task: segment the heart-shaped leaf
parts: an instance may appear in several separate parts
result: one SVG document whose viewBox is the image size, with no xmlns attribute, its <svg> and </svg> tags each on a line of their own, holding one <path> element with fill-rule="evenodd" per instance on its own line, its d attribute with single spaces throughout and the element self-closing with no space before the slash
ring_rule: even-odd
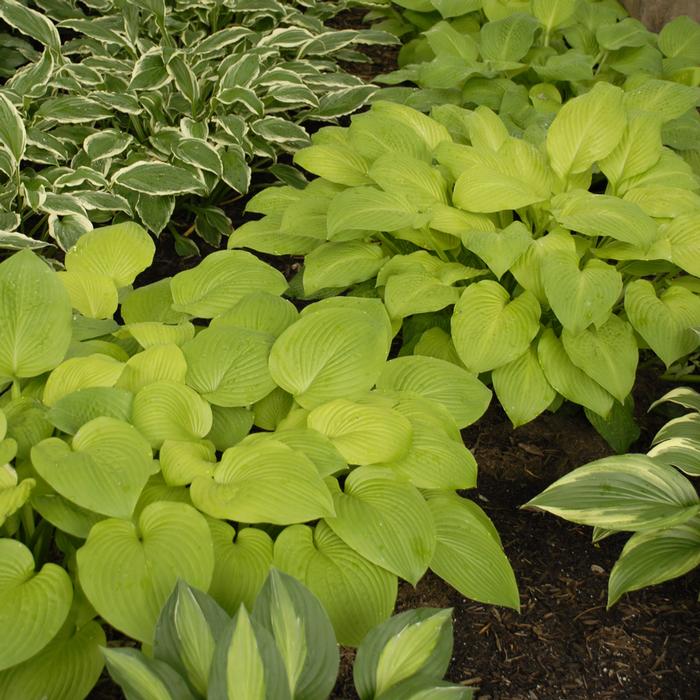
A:
<svg viewBox="0 0 700 700">
<path fill-rule="evenodd" d="M 500 231 L 468 231 L 461 236 L 465 246 L 485 261 L 493 273 L 500 279 L 523 253 L 528 249 L 532 242 L 532 235 L 530 231 L 522 222 L 517 221 Z"/>
<path fill-rule="evenodd" d="M 109 387 L 92 387 L 73 392 L 56 401 L 46 415 L 47 419 L 58 429 L 68 434 L 73 435 L 86 423 L 98 417 L 111 417 L 126 422 L 130 422 L 133 397 L 129 392 Z"/>
<path fill-rule="evenodd" d="M 44 388 L 42 400 L 46 406 L 52 406 L 62 398 L 82 389 L 93 387 L 114 387 L 124 368 L 124 363 L 100 352 L 84 357 L 74 357 L 67 360 L 54 369 L 50 375 Z"/>
<path fill-rule="evenodd" d="M 117 388 L 122 389 L 135 394 L 148 385 L 162 381 L 169 381 L 177 383 L 184 383 L 188 368 L 187 362 L 182 350 L 175 343 L 165 343 L 148 347 L 142 352 L 137 353 L 127 361 L 116 384 Z"/>
</svg>

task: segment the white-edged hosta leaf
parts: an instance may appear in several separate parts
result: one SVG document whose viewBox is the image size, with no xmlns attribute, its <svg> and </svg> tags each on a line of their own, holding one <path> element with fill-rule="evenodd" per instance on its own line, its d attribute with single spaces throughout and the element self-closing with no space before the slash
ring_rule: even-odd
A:
<svg viewBox="0 0 700 700">
<path fill-rule="evenodd" d="M 655 401 L 650 405 L 649 410 L 653 409 L 658 405 L 665 402 L 671 402 L 700 412 L 700 394 L 694 390 L 688 387 L 679 387 L 669 391 L 659 399 Z"/>
<path fill-rule="evenodd" d="M 214 444 L 207 440 L 191 441 L 164 440 L 159 452 L 159 462 L 163 478 L 168 485 L 177 486 L 190 484 L 196 477 L 210 475 L 216 465 L 216 457 Z"/>
<path fill-rule="evenodd" d="M 209 327 L 213 329 L 226 326 L 241 328 L 268 334 L 276 338 L 298 318 L 299 313 L 291 302 L 279 296 L 263 291 L 257 291 L 245 295 L 228 311 L 214 318 Z"/>
<path fill-rule="evenodd" d="M 425 572 L 433 555 L 435 547 L 435 528 L 424 498 L 415 487 L 399 479 L 391 470 L 374 467 L 359 467 L 352 472 L 345 481 L 344 492 L 334 492 L 335 517 L 327 517 L 326 521 L 333 531 L 355 550 L 374 563 L 398 575 L 415 585 Z"/>
<path fill-rule="evenodd" d="M 15 0 L 6 0 L 0 8 L 0 16 L 3 20 L 23 34 L 28 36 L 49 48 L 57 54 L 61 51 L 61 40 L 55 25 L 44 14 L 29 8 Z"/>
<path fill-rule="evenodd" d="M 222 178 L 223 174 L 223 164 L 220 155 L 215 148 L 204 140 L 193 138 L 184 138 L 175 144 L 173 150 L 174 155 L 190 165 L 215 174 L 218 178 Z"/>
<path fill-rule="evenodd" d="M 430 565 L 431 570 L 467 597 L 484 603 L 500 605 L 519 610 L 519 594 L 514 574 L 498 538 L 493 532 L 493 526 L 484 512 L 474 503 L 453 493 L 433 492 L 427 496 L 427 503 L 435 523 L 437 543 Z"/>
<path fill-rule="evenodd" d="M 182 350 L 176 344 L 160 344 L 148 347 L 142 352 L 137 353 L 128 360 L 116 384 L 117 388 L 135 394 L 147 385 L 161 381 L 171 381 L 184 384 L 188 368 L 187 362 Z"/>
<path fill-rule="evenodd" d="M 25 250 L 17 253 L 0 263 L 0 359 L 0 377 L 30 377 L 37 376 L 56 367 L 64 357 L 71 340 L 71 305 L 68 293 L 50 268 L 31 251 Z"/>
<path fill-rule="evenodd" d="M 700 421 L 697 414 L 691 414 L 673 420 L 666 424 L 654 438 L 654 446 L 646 453 L 658 462 L 676 467 L 690 476 L 696 476 L 700 475 L 700 429 Z"/>
<path fill-rule="evenodd" d="M 105 275 L 111 278 L 117 288 L 125 287 L 133 282 L 136 276 L 151 264 L 156 249 L 152 239 L 142 227 L 132 222 L 124 222 L 115 225 L 94 229 L 80 237 L 76 245 L 67 252 L 65 262 L 67 271 L 77 273 L 88 272 Z"/>
<path fill-rule="evenodd" d="M 591 91 L 568 101 L 557 114 L 548 131 L 546 144 L 551 166 L 556 174 L 563 179 L 569 176 L 584 172 L 596 162 L 608 156 L 618 144 L 623 135 L 627 122 L 623 99 L 624 94 L 621 89 L 608 83 L 597 82 Z"/>
<path fill-rule="evenodd" d="M 609 581 L 607 606 L 611 607 L 624 593 L 660 583 L 683 575 L 700 565 L 700 518 L 696 517 L 684 523 L 661 531 L 641 532 L 634 535 L 627 542 L 619 558 L 612 569 Z"/>
<path fill-rule="evenodd" d="M 576 335 L 564 328 L 561 338 L 565 351 L 572 362 L 617 399 L 620 403 L 624 403 L 635 382 L 638 359 L 638 346 L 632 328 L 628 323 L 612 314 L 607 321 L 598 327 L 589 328 Z"/>
<path fill-rule="evenodd" d="M 442 404 L 448 410 L 460 429 L 474 423 L 486 411 L 493 393 L 473 375 L 455 364 L 434 358 L 415 355 L 393 359 L 387 363 L 377 383 L 377 388 L 412 392 Z"/>
<path fill-rule="evenodd" d="M 39 572 L 35 574 L 35 564 L 31 551 L 21 542 L 11 539 L 0 539 L 0 623 L 3 630 L 13 630 L 12 634 L 5 634 L 0 641 L 0 670 L 5 670 L 30 658 L 46 646 L 60 630 L 69 612 L 73 596 L 72 584 L 65 570 L 53 563 L 45 564 Z"/>
<path fill-rule="evenodd" d="M 319 306 L 318 310 L 303 315 L 282 333 L 273 345 L 270 355 L 270 372 L 274 381 L 283 389 L 293 395 L 298 403 L 305 408 L 312 408 L 327 401 L 342 397 L 351 400 L 362 395 L 373 387 L 382 370 L 388 350 L 386 326 L 379 317 L 360 308 L 328 308 Z"/>
<path fill-rule="evenodd" d="M 700 500 L 691 482 L 673 468 L 659 463 L 646 455 L 628 454 L 600 459 L 578 468 L 558 480 L 525 505 L 547 511 L 574 522 L 608 529 L 640 532 L 675 526 L 688 520 L 700 511 Z"/>
<path fill-rule="evenodd" d="M 113 387 L 119 378 L 124 368 L 124 364 L 110 356 L 99 353 L 95 353 L 84 357 L 73 357 L 63 362 L 51 372 L 44 388 L 42 400 L 45 405 L 51 407 L 60 399 L 78 390 L 93 387 Z"/>
<path fill-rule="evenodd" d="M 556 392 L 547 380 L 537 357 L 535 346 L 531 345 L 522 355 L 509 363 L 493 370 L 492 377 L 494 390 L 502 407 L 515 427 L 525 424 L 534 419 L 550 406 L 556 396 Z"/>
<path fill-rule="evenodd" d="M 114 418 L 126 422 L 130 421 L 133 396 L 128 392 L 109 387 L 90 387 L 73 392 L 57 400 L 45 416 L 52 424 L 62 432 L 73 435 L 86 423 L 101 416 Z"/>
<path fill-rule="evenodd" d="M 159 449 L 164 440 L 195 440 L 205 437 L 212 426 L 212 411 L 210 405 L 188 386 L 170 381 L 161 381 L 146 386 L 138 392 L 134 398 L 132 410 L 132 423 L 146 438 L 154 449 Z"/>
<path fill-rule="evenodd" d="M 4 94 L 0 93 L 0 147 L 7 151 L 11 155 L 14 160 L 16 169 L 23 156 L 26 145 L 26 133 L 24 123 L 19 113 L 16 108 Z"/>
<path fill-rule="evenodd" d="M 177 195 L 189 193 L 204 193 L 206 187 L 203 181 L 198 178 L 188 170 L 158 161 L 140 161 L 117 170 L 112 176 L 112 183 L 143 194 L 152 195 Z"/>
<path fill-rule="evenodd" d="M 84 150 L 92 162 L 105 158 L 111 158 L 118 155 L 128 148 L 134 139 L 130 134 L 114 129 L 105 129 L 96 132 L 86 137 L 82 145 Z"/>
<path fill-rule="evenodd" d="M 307 295 L 314 294 L 324 288 L 347 287 L 353 284 L 367 280 L 373 277 L 387 260 L 380 246 L 376 244 L 357 241 L 331 242 L 324 243 L 309 253 L 305 259 L 303 280 L 304 290 Z"/>
<path fill-rule="evenodd" d="M 303 525 L 294 525 L 283 530 L 277 538 L 274 547 L 274 564 L 281 570 L 296 577 L 319 598 L 331 620 L 339 643 L 347 645 L 357 645 L 373 627 L 387 618 L 393 609 L 397 593 L 397 580 L 394 575 L 369 561 L 346 544 L 322 521 L 313 528 Z"/>
<path fill-rule="evenodd" d="M 226 522 L 209 518 L 208 521 L 214 546 L 215 562 L 213 578 L 208 593 L 232 616 L 242 604 L 251 610 L 258 593 L 262 587 L 272 564 L 273 556 L 273 541 L 265 531 L 252 527 L 245 527 L 238 532 Z"/>
<path fill-rule="evenodd" d="M 182 311 L 201 318 L 213 318 L 231 309 L 246 295 L 259 290 L 279 295 L 287 289 L 287 283 L 283 275 L 248 252 L 242 251 L 230 250 L 216 252 L 209 255 L 194 269 L 181 272 L 174 276 L 171 282 L 171 290 L 174 302 L 173 307 L 176 311 Z"/>
<path fill-rule="evenodd" d="M 547 328 L 541 335 L 537 345 L 538 359 L 548 383 L 560 394 L 565 398 L 581 405 L 603 417 L 607 416 L 612 407 L 614 399 L 605 389 L 574 364 L 567 354 L 561 341 L 551 328 Z"/>
<path fill-rule="evenodd" d="M 155 625 L 160 609 L 170 594 L 177 580 L 181 579 L 196 588 L 207 590 L 214 570 L 214 553 L 208 526 L 204 517 L 188 504 L 162 501 L 146 506 L 139 516 L 137 524 L 124 520 L 110 519 L 102 521 L 93 527 L 84 546 L 77 551 L 78 574 L 83 591 L 98 613 L 111 625 L 132 637 L 148 644 L 152 644 Z"/>
<path fill-rule="evenodd" d="M 304 455 L 279 442 L 271 441 L 237 445 L 225 451 L 219 464 L 215 467 L 211 476 L 199 476 L 194 479 L 190 491 L 193 502 L 199 509 L 211 516 L 247 523 L 271 523 L 283 525 L 321 518 L 334 512 L 331 496 L 312 462 Z"/>
<path fill-rule="evenodd" d="M 71 447 L 59 438 L 48 438 L 32 448 L 31 457 L 34 468 L 55 490 L 69 500 L 84 508 L 105 515 L 124 518 L 130 518 L 140 494 L 153 470 L 151 447 L 133 426 L 114 418 L 100 417 L 92 420 L 81 427 L 73 438 Z"/>
<path fill-rule="evenodd" d="M 625 311 L 630 323 L 667 366 L 693 351 L 700 342 L 697 333 L 693 332 L 694 327 L 700 326 L 700 299 L 690 291 L 678 286 L 669 287 L 659 297 L 650 281 L 643 279 L 637 279 L 628 283 L 625 292 Z"/>
<path fill-rule="evenodd" d="M 522 355 L 539 330 L 540 306 L 532 292 L 525 291 L 511 301 L 509 293 L 497 282 L 488 280 L 475 283 L 466 288 L 456 305 L 451 322 L 453 339 L 458 355 L 467 368 L 477 374 L 508 363 Z"/>
<path fill-rule="evenodd" d="M 385 407 L 352 402 L 344 399 L 337 399 L 311 409 L 307 421 L 308 427 L 326 436 L 348 464 L 371 464 L 379 462 L 388 462 L 400 459 L 407 453 L 411 441 L 412 431 L 410 422 L 397 412 Z"/>
</svg>

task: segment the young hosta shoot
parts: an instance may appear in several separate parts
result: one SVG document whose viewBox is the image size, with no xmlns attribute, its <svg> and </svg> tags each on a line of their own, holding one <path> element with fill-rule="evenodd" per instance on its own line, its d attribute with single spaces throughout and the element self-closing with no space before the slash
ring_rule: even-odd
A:
<svg viewBox="0 0 700 700">
<path fill-rule="evenodd" d="M 700 499 L 691 481 L 682 474 L 697 476 L 700 470 L 700 395 L 690 388 L 679 388 L 671 391 L 652 404 L 652 408 L 663 402 L 671 402 L 695 410 L 667 423 L 655 436 L 652 447 L 646 455 L 631 454 L 601 459 L 579 468 L 557 481 L 523 507 L 547 511 L 571 521 L 596 527 L 596 532 L 604 535 L 612 531 L 633 532 L 611 572 L 608 590 L 608 608 L 625 593 L 680 576 L 700 565 Z"/>
<path fill-rule="evenodd" d="M 293 699 L 326 700 L 334 687 L 339 666 L 339 653 L 332 625 L 318 599 L 294 578 L 272 569 L 264 584 L 251 614 L 243 604 L 230 617 L 212 598 L 182 582 L 178 583 L 160 613 L 151 657 L 130 648 L 103 648 L 110 674 L 121 686 L 129 700 L 150 700 L 155 697 L 195 700 L 232 700 L 239 697 L 273 700 Z M 456 700 L 468 700 L 473 690 L 442 681 L 452 654 L 451 610 L 425 608 L 401 613 L 371 630 L 359 646 L 354 672 L 355 685 L 361 700 L 417 700 L 431 697 L 431 692 Z"/>
</svg>

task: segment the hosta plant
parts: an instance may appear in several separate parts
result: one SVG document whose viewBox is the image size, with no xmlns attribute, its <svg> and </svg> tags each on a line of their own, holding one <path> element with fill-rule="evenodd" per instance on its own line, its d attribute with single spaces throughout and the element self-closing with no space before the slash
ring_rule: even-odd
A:
<svg viewBox="0 0 700 700">
<path fill-rule="evenodd" d="M 83 698 L 100 672 L 101 619 L 138 642 L 152 645 L 158 613 L 178 579 L 209 594 L 232 616 L 243 602 L 251 609 L 271 565 L 298 578 L 322 601 L 341 644 L 356 645 L 393 611 L 399 577 L 415 584 L 429 568 L 469 598 L 518 608 L 516 582 L 492 523 L 478 505 L 456 493 L 475 486 L 476 464 L 458 432 L 485 412 L 491 392 L 466 369 L 433 357 L 387 359 L 394 331 L 380 300 L 349 296 L 308 304 L 301 313 L 282 296 L 288 285 L 282 274 L 245 251 L 223 250 L 206 257 L 198 267 L 132 291 L 134 277 L 151 263 L 155 246 L 145 230 L 131 222 L 88 231 L 65 256 L 65 271 L 55 272 L 32 251 L 22 250 L 0 264 L 0 549 L 0 628 L 13 634 L 0 634 L 0 696 L 29 698 L 31 687 L 63 700 Z"/>
<path fill-rule="evenodd" d="M 392 42 L 391 35 L 371 30 L 335 30 L 325 27 L 313 9 L 326 16 L 337 5 L 310 2 L 308 12 L 292 3 L 239 1 L 225 3 L 104 0 L 83 2 L 7 1 L 0 6 L 0 31 L 35 42 L 30 61 L 6 80 L 0 91 L 0 248 L 37 248 L 51 243 L 67 250 L 95 224 L 136 218 L 155 235 L 168 226 L 183 253 L 196 250 L 190 234 L 195 233 L 215 247 L 232 228 L 224 207 L 249 189 L 252 168 L 270 165 L 283 178 L 289 173 L 285 165 L 275 163 L 279 155 L 309 143 L 303 122 L 332 121 L 364 104 L 376 88 L 339 69 L 335 60 L 362 57 L 350 48 L 357 43 Z"/>
<path fill-rule="evenodd" d="M 127 648 L 103 649 L 110 675 L 122 686 L 128 700 L 150 700 L 157 697 L 187 700 L 250 698 L 324 700 L 329 697 L 335 683 L 339 665 L 339 653 L 332 625 L 318 599 L 304 586 L 293 578 L 273 569 L 266 580 L 251 612 L 242 603 L 232 616 L 204 593 L 180 581 L 164 606 L 157 621 L 152 656 Z M 450 610 L 423 608 L 401 613 L 372 629 L 359 646 L 354 669 L 355 686 L 361 700 L 416 700 L 439 696 L 457 700 L 471 699 L 473 690 L 442 681 L 452 654 L 452 628 Z"/>
<path fill-rule="evenodd" d="M 647 454 L 631 454 L 601 459 L 574 470 L 553 484 L 523 507 L 549 512 L 574 522 L 595 527 L 594 541 L 617 531 L 632 532 L 611 572 L 608 589 L 608 607 L 612 606 L 625 593 L 681 576 L 700 565 L 700 499 L 692 482 L 685 476 L 696 477 L 700 475 L 700 395 L 692 389 L 679 388 L 671 391 L 653 404 L 652 408 L 663 402 L 671 402 L 694 410 L 667 423 L 653 439 L 653 446 Z"/>
<path fill-rule="evenodd" d="M 669 366 L 699 346 L 693 327 L 700 325 L 700 244 L 698 179 L 682 158 L 661 143 L 663 119 L 686 112 L 697 100 L 695 91 L 676 102 L 640 102 L 638 94 L 601 82 L 589 92 L 566 103 L 538 144 L 511 136 L 500 118 L 489 109 L 436 109 L 433 119 L 401 104 L 377 103 L 369 113 L 354 117 L 350 128 L 323 128 L 295 158 L 298 165 L 319 176 L 304 189 L 269 188 L 252 199 L 247 209 L 266 215 L 239 228 L 229 240 L 229 246 L 305 256 L 303 275 L 291 285 L 297 294 L 312 298 L 344 290 L 382 299 L 395 329 L 401 328 L 403 363 L 420 362 L 416 357 L 432 356 L 488 380 L 514 425 L 524 424 L 564 397 L 600 416 L 621 420 L 632 409 L 628 397 L 634 382 L 640 348 L 650 348 Z"/>
</svg>

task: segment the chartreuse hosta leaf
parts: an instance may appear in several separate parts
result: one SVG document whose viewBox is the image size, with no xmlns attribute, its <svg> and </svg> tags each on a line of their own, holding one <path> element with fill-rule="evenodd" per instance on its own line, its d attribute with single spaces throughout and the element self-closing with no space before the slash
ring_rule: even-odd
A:
<svg viewBox="0 0 700 700">
<path fill-rule="evenodd" d="M 73 596 L 72 584 L 65 570 L 52 563 L 45 564 L 37 574 L 31 551 L 17 540 L 0 539 L 0 621 L 3 630 L 12 631 L 3 635 L 0 641 L 0 672 L 28 659 L 45 647 L 60 630 L 69 612 Z"/>
<path fill-rule="evenodd" d="M 209 518 L 208 522 L 214 547 L 215 561 L 214 571 L 209 593 L 230 615 L 234 614 L 242 603 L 251 610 L 273 562 L 273 541 L 265 531 L 252 527 L 243 528 L 238 532 L 226 522 Z"/>
<path fill-rule="evenodd" d="M 69 294 L 72 307 L 88 318 L 103 319 L 112 318 L 118 306 L 118 290 L 111 278 L 106 275 L 87 270 L 59 272 L 57 276 Z"/>
<path fill-rule="evenodd" d="M 387 363 L 377 383 L 377 388 L 411 392 L 440 403 L 449 411 L 457 426 L 461 429 L 475 422 L 486 410 L 491 398 L 491 392 L 473 375 L 456 365 L 435 358 L 416 356 L 392 359 Z"/>
<path fill-rule="evenodd" d="M 86 423 L 98 417 L 111 417 L 126 422 L 130 422 L 133 397 L 129 392 L 109 387 L 90 387 L 73 392 L 58 400 L 45 415 L 49 422 L 61 431 L 68 434 L 73 435 Z"/>
<path fill-rule="evenodd" d="M 207 440 L 194 442 L 187 441 L 165 440 L 161 446 L 159 453 L 159 461 L 162 474 L 167 485 L 178 486 L 190 484 L 197 476 L 211 474 L 216 464 L 215 445 Z"/>
<path fill-rule="evenodd" d="M 172 310 L 173 299 L 171 289 L 171 278 L 165 278 L 156 282 L 140 287 L 132 292 L 123 300 L 120 310 L 124 322 L 129 325 L 146 322 L 157 322 L 174 324 L 187 319 L 189 315 Z"/>
<path fill-rule="evenodd" d="M 425 572 L 431 560 L 436 544 L 435 528 L 424 498 L 414 486 L 398 478 L 392 470 L 375 467 L 361 467 L 354 470 L 346 479 L 343 491 L 336 491 L 333 496 L 336 513 L 335 517 L 326 517 L 326 521 L 336 534 L 354 549 L 371 561 L 415 584 Z"/>
<path fill-rule="evenodd" d="M 487 232 L 475 230 L 468 231 L 462 234 L 462 239 L 465 246 L 485 261 L 493 273 L 500 279 L 510 268 L 517 259 L 528 249 L 532 242 L 532 235 L 528 228 L 520 221 L 516 221 L 500 231 Z"/>
<path fill-rule="evenodd" d="M 700 500 L 690 481 L 673 468 L 659 463 L 646 455 L 628 454 L 597 460 L 577 469 L 558 480 L 525 505 L 547 511 L 578 523 L 616 530 L 643 532 L 676 526 L 690 520 L 700 511 Z"/>
<path fill-rule="evenodd" d="M 195 336 L 195 329 L 193 324 L 187 321 L 183 321 L 175 324 L 167 324 L 159 322 L 147 322 L 133 323 L 122 327 L 116 336 L 120 338 L 122 333 L 131 335 L 142 348 L 148 349 L 156 345 L 164 345 L 173 344 L 180 347 Z"/>
<path fill-rule="evenodd" d="M 63 362 L 51 372 L 45 386 L 42 399 L 44 404 L 50 407 L 62 398 L 82 389 L 93 387 L 113 387 L 121 375 L 125 364 L 107 355 L 97 353 L 84 357 L 74 357 Z"/>
<path fill-rule="evenodd" d="M 196 268 L 179 273 L 171 280 L 171 291 L 174 302 L 173 309 L 203 318 L 212 318 L 232 309 L 245 295 L 258 291 L 263 291 L 280 295 L 286 290 L 287 284 L 283 275 L 248 252 L 231 250 L 216 252 L 207 256 Z"/>
<path fill-rule="evenodd" d="M 73 437 L 72 447 L 59 438 L 50 438 L 41 442 L 31 450 L 31 459 L 35 469 L 58 493 L 79 506 L 104 515 L 126 518 L 130 517 L 140 493 L 153 471 L 152 453 L 148 443 L 133 426 L 113 418 L 99 417 L 83 425 Z"/>
<path fill-rule="evenodd" d="M 225 408 L 211 405 L 211 410 L 213 418 L 211 428 L 205 437 L 213 443 L 218 451 L 222 452 L 236 444 L 248 434 L 253 424 L 254 416 L 252 412 L 246 408 L 237 407 L 231 408 Z"/>
<path fill-rule="evenodd" d="M 185 356 L 179 346 L 173 343 L 165 343 L 148 347 L 131 357 L 125 364 L 117 382 L 116 387 L 134 394 L 138 393 L 141 389 L 153 383 L 161 381 L 170 381 L 184 384 L 188 369 L 188 365 Z"/>
<path fill-rule="evenodd" d="M 519 598 L 517 585 L 513 571 L 503 550 L 495 528 L 484 512 L 474 503 L 451 492 L 432 491 L 427 496 L 427 503 L 435 523 L 437 542 L 434 554 L 430 564 L 432 570 L 464 595 L 477 601 L 519 609 Z"/>
<path fill-rule="evenodd" d="M 287 300 L 264 291 L 258 291 L 245 295 L 227 312 L 213 319 L 209 327 L 213 329 L 225 326 L 231 326 L 267 334 L 276 338 L 298 318 L 299 313 L 291 302 Z"/>
<path fill-rule="evenodd" d="M 273 523 L 282 525 L 321 518 L 334 513 L 333 503 L 329 492 L 313 464 L 306 456 L 277 441 L 272 440 L 255 444 L 241 444 L 226 450 L 220 463 L 215 467 L 211 476 L 198 476 L 193 480 L 190 492 L 193 502 L 200 510 L 212 516 L 247 523 Z"/>
<path fill-rule="evenodd" d="M 314 529 L 304 525 L 294 525 L 287 528 L 276 538 L 274 548 L 274 565 L 300 580 L 319 598 L 331 620 L 339 643 L 357 646 L 371 628 L 388 618 L 394 606 L 397 593 L 397 577 L 369 561 L 339 538 L 322 520 Z"/>
<path fill-rule="evenodd" d="M 211 582 L 214 566 L 214 551 L 206 519 L 189 505 L 162 501 L 146 506 L 140 514 L 137 524 L 126 520 L 112 519 L 104 520 L 93 527 L 85 544 L 77 552 L 78 573 L 82 589 L 97 612 L 111 625 L 132 637 L 150 645 L 153 641 L 155 625 L 161 608 L 179 578 L 197 588 L 206 590 Z"/>
<path fill-rule="evenodd" d="M 0 263 L 0 326 L 3 330 L 0 336 L 0 378 L 33 377 L 55 368 L 64 357 L 71 340 L 71 304 L 67 293 L 51 269 L 30 251 L 26 250 L 18 253 Z"/>
<path fill-rule="evenodd" d="M 452 320 L 452 336 L 457 352 L 467 368 L 477 374 L 508 363 L 520 356 L 527 348 L 539 329 L 540 306 L 533 294 L 526 291 L 511 301 L 508 292 L 495 281 L 483 281 L 467 286 L 456 306 Z"/>
<path fill-rule="evenodd" d="M 19 481 L 17 473 L 10 463 L 15 457 L 17 452 L 17 442 L 11 438 L 5 439 L 0 439 L 0 528 L 5 523 L 6 519 L 21 508 L 28 501 L 36 483 L 35 479 L 26 478 Z M 0 437 L 5 433 L 3 425 L 4 414 L 0 409 Z"/>
<path fill-rule="evenodd" d="M 396 615 L 371 631 L 358 649 L 353 674 L 355 685 L 361 700 L 383 697 L 386 692 L 401 682 L 419 676 L 426 680 L 440 681 L 446 672 L 452 653 L 452 609 L 421 608 L 404 612 Z"/>
<path fill-rule="evenodd" d="M 380 318 L 360 308 L 320 308 L 312 313 L 306 313 L 280 335 L 272 347 L 270 354 L 270 372 L 274 381 L 282 388 L 294 396 L 296 401 L 305 408 L 312 408 L 333 399 L 342 398 L 350 400 L 363 394 L 373 387 L 382 370 L 388 352 L 386 327 Z"/>
<path fill-rule="evenodd" d="M 268 357 L 275 337 L 264 333 L 234 326 L 204 329 L 182 347 L 187 365 L 187 383 L 205 399 L 213 404 L 226 407 L 247 406 L 261 399 L 276 387 L 268 368 Z"/>
<path fill-rule="evenodd" d="M 304 290 L 307 295 L 314 294 L 325 288 L 341 288 L 373 278 L 387 259 L 379 245 L 357 241 L 325 243 L 306 255 L 303 279 Z"/>
<path fill-rule="evenodd" d="M 252 619 L 273 636 L 284 663 L 292 697 L 303 697 L 312 700 L 325 700 L 333 689 L 339 665 L 339 654 L 333 627 L 319 600 L 306 588 L 294 578 L 273 568 L 256 600 Z"/>
<path fill-rule="evenodd" d="M 641 532 L 634 535 L 629 539 L 611 572 L 609 583 L 607 606 L 611 607 L 624 593 L 666 581 L 685 574 L 700 565 L 700 518 L 696 516 L 684 523 L 659 531 Z"/>
</svg>

